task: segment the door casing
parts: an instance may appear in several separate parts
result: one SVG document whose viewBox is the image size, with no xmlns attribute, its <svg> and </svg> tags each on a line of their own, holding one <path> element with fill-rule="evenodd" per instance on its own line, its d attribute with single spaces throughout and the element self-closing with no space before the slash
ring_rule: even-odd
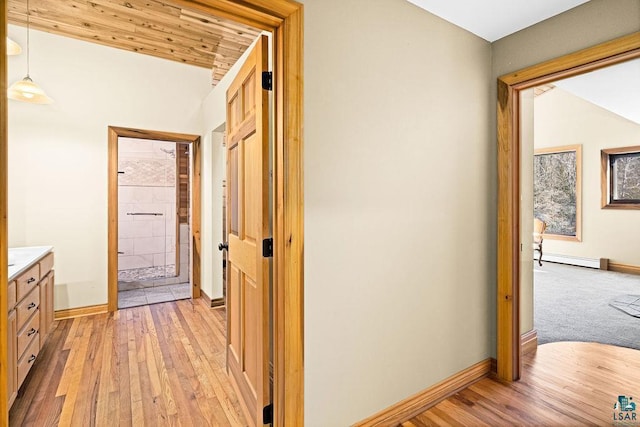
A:
<svg viewBox="0 0 640 427">
<path fill-rule="evenodd" d="M 519 292 L 520 282 L 520 268 L 519 264 L 520 250 L 520 133 L 519 125 L 520 121 L 519 100 L 520 91 L 568 77 L 574 76 L 640 57 L 640 32 L 638 32 L 508 74 L 498 78 L 497 129 L 498 151 L 498 224 L 497 247 L 497 373 L 499 378 L 509 381 L 520 379 L 521 365 Z"/>
<path fill-rule="evenodd" d="M 201 169 L 200 136 L 159 131 L 144 130 L 109 126 L 108 131 L 108 311 L 116 311 L 118 302 L 118 260 L 117 256 L 118 248 L 118 138 L 123 137 L 138 139 L 156 140 L 191 144 L 192 193 L 191 229 L 192 255 L 190 261 L 192 276 L 192 285 L 191 292 L 192 298 L 199 298 L 201 293 L 201 270 L 200 266 L 201 240 L 201 186 L 200 173 Z M 177 212 L 176 214 L 176 223 L 178 223 Z"/>
<path fill-rule="evenodd" d="M 274 116 L 275 136 L 273 170 L 274 242 L 273 304 L 274 322 L 274 384 L 273 397 L 274 425 L 304 425 L 303 286 L 304 271 L 303 180 L 303 50 L 304 41 L 303 5 L 292 0 L 245 0 L 241 2 L 228 0 L 170 0 L 173 4 L 196 9 L 207 14 L 224 17 L 274 33 Z M 8 243 L 7 210 L 8 99 L 3 95 L 0 99 L 0 309 L 7 313 Z M 0 425 L 8 425 L 7 390 L 7 347 L 0 344 Z M 7 36 L 7 5 L 4 1 L 0 13 L 0 41 Z M 7 66 L 5 60 L 0 66 L 0 92 L 7 93 Z M 7 341 L 7 318 L 0 315 L 0 342 Z M 6 57 L 6 44 L 0 42 L 0 57 Z"/>
</svg>

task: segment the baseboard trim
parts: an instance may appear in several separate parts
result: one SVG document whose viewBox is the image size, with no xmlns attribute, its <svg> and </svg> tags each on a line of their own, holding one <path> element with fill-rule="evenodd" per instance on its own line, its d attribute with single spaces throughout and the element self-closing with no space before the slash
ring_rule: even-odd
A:
<svg viewBox="0 0 640 427">
<path fill-rule="evenodd" d="M 616 263 L 609 261 L 608 266 L 608 270 L 611 271 L 624 273 L 631 274 L 640 275 L 640 266 L 629 265 L 625 264 Z"/>
<path fill-rule="evenodd" d="M 427 389 L 393 405 L 382 411 L 355 424 L 354 427 L 365 427 L 398 425 L 412 418 L 430 408 L 434 406 L 438 403 L 490 374 L 493 359 L 489 358 L 459 372 Z"/>
<path fill-rule="evenodd" d="M 201 296 L 207 305 L 208 306 L 212 308 L 217 307 L 224 306 L 225 302 L 224 298 L 217 298 L 211 299 L 201 288 Z"/>
<path fill-rule="evenodd" d="M 73 318 L 93 315 L 107 313 L 108 311 L 108 304 L 101 304 L 97 305 L 68 309 L 64 309 L 55 311 L 54 316 L 54 320 L 60 320 Z"/>
<path fill-rule="evenodd" d="M 537 332 L 535 329 L 521 335 L 521 351 L 522 355 L 528 354 L 537 350 L 538 343 Z"/>
</svg>

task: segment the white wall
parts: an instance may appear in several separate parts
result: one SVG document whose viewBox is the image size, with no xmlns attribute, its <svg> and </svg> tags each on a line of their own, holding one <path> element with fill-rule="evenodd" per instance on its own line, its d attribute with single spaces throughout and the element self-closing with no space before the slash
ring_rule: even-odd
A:
<svg viewBox="0 0 640 427">
<path fill-rule="evenodd" d="M 55 309 L 62 309 L 107 303 L 107 129 L 110 125 L 195 134 L 202 134 L 201 101 L 210 89 L 210 71 L 177 63 L 52 35 L 31 30 L 31 76 L 56 102 L 48 106 L 32 105 L 9 101 L 9 246 L 54 245 L 56 256 Z M 24 54 L 8 58 L 9 83 L 22 78 L 26 71 L 26 58 Z M 9 26 L 9 35 L 25 47 L 25 28 Z"/>
<path fill-rule="evenodd" d="M 362 419 L 492 355 L 494 348 L 494 238 L 489 214 L 492 204 L 490 118 L 490 44 L 402 0 L 305 1 L 305 126 L 304 166 L 305 220 L 305 426 L 345 426 Z"/>
<path fill-rule="evenodd" d="M 534 120 L 535 148 L 546 148 L 556 146 L 582 144 L 582 242 L 576 242 L 545 239 L 544 244 L 545 253 L 590 258 L 608 258 L 613 262 L 638 266 L 640 261 L 640 210 L 601 209 L 601 174 L 600 149 L 640 145 L 640 125 L 617 115 L 556 87 L 556 88 L 535 98 Z"/>
<path fill-rule="evenodd" d="M 222 182 L 226 177 L 226 149 L 222 146 L 226 120 L 226 91 L 244 63 L 251 49 L 253 43 L 231 68 L 219 83 L 211 90 L 202 103 L 203 141 L 201 154 L 203 159 L 202 181 L 212 184 L 205 193 L 203 188 L 202 207 L 202 283 L 201 288 L 211 299 L 223 298 L 222 261 L 222 254 L 216 246 L 227 239 L 222 237 L 222 212 L 221 208 L 222 192 Z"/>
</svg>

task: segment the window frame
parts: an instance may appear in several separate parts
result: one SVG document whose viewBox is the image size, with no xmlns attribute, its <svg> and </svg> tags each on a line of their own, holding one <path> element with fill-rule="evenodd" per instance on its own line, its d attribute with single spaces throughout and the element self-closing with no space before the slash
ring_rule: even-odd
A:
<svg viewBox="0 0 640 427">
<path fill-rule="evenodd" d="M 613 186 L 612 171 L 613 165 L 610 159 L 618 155 L 631 154 L 640 154 L 640 145 L 636 146 L 601 149 L 601 209 L 640 209 L 640 200 L 628 200 L 622 201 L 613 199 Z"/>
</svg>

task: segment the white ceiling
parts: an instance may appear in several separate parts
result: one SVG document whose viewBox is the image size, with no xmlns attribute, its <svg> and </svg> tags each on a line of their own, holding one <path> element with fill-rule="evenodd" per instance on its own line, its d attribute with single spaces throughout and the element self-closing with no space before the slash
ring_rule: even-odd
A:
<svg viewBox="0 0 640 427">
<path fill-rule="evenodd" d="M 640 124 L 640 58 L 574 77 L 554 82 L 556 86 L 575 95 L 632 121 Z"/>
<path fill-rule="evenodd" d="M 492 42 L 587 2 L 587 0 L 440 0 L 406 0 L 454 24 L 467 30 L 488 41 Z"/>
</svg>

